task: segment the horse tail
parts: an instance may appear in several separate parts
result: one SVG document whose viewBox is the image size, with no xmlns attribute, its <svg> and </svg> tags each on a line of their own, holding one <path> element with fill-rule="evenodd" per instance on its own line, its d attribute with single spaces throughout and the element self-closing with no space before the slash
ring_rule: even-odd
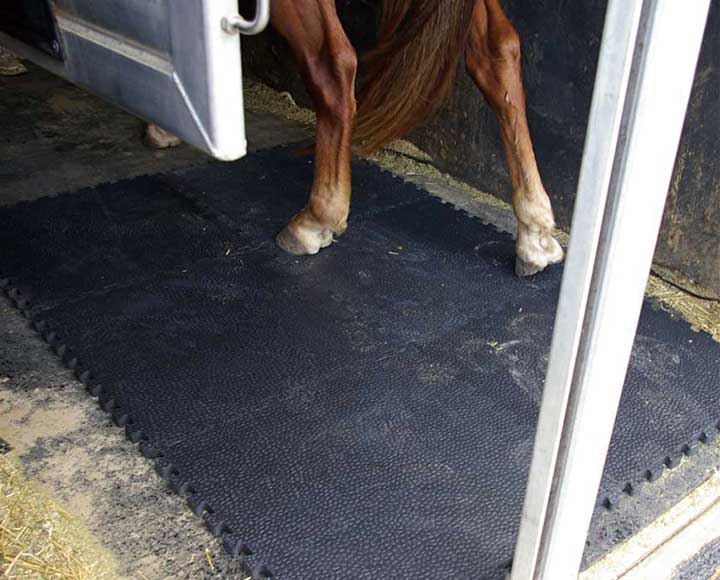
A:
<svg viewBox="0 0 720 580">
<path fill-rule="evenodd" d="M 475 0 L 384 0 L 377 45 L 364 59 L 367 73 L 358 95 L 358 110 L 355 132 L 355 141 L 364 152 L 369 153 L 402 136 L 438 109 L 450 93 L 454 83 L 459 57 L 466 44 Z"/>
</svg>

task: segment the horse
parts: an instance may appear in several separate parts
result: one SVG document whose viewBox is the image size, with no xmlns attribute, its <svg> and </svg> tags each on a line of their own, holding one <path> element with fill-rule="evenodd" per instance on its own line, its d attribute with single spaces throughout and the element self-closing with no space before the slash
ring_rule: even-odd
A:
<svg viewBox="0 0 720 580">
<path fill-rule="evenodd" d="M 339 19 L 334 0 L 272 0 L 270 24 L 289 44 L 305 81 L 316 115 L 314 178 L 307 205 L 296 214 L 275 238 L 279 247 L 294 255 L 313 255 L 329 245 L 346 231 L 351 199 L 351 148 L 355 145 L 362 153 L 371 153 L 406 134 L 439 108 L 452 90 L 462 55 L 466 70 L 497 116 L 512 185 L 512 203 L 517 222 L 515 273 L 519 276 L 530 276 L 563 259 L 563 250 L 553 236 L 555 224 L 551 203 L 538 170 L 526 115 L 526 99 L 522 79 L 520 38 L 497 0 L 382 0 L 377 44 L 362 60 L 366 70 L 356 98 L 355 83 L 359 58 Z M 155 125 L 147 126 L 146 141 L 154 147 L 173 146 L 178 140 Z"/>
</svg>

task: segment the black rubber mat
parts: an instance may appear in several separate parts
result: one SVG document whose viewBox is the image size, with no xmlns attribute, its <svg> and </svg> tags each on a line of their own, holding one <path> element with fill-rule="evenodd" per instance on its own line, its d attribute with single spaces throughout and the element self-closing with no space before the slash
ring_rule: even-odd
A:
<svg viewBox="0 0 720 580">
<path fill-rule="evenodd" d="M 274 247 L 273 236 L 302 204 L 311 180 L 311 164 L 277 149 L 235 163 L 143 177 L 0 210 L 0 268 L 6 278 L 0 283 L 44 336 L 146 454 L 157 459 L 158 469 L 223 538 L 227 550 L 241 554 L 254 572 L 284 579 L 501 579 L 512 554 L 530 456 L 561 271 L 558 267 L 526 281 L 512 276 L 513 240 L 364 162 L 354 165 L 354 211 L 347 235 L 316 257 L 290 257 Z M 607 504 L 645 479 L 652 479 L 696 445 L 718 433 L 720 346 L 648 302 L 645 308 L 598 503 Z"/>
</svg>

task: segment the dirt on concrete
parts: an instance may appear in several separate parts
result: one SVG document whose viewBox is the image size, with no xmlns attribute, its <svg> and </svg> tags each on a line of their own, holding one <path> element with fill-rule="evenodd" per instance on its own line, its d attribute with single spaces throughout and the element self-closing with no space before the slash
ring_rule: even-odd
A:
<svg viewBox="0 0 720 580">
<path fill-rule="evenodd" d="M 72 516 L 43 490 L 38 483 L 27 479 L 21 461 L 9 454 L 0 453 L 0 574 L 9 579 L 50 578 L 61 578 L 69 580 L 113 580 L 119 577 L 115 560 L 112 554 L 101 546 L 78 518 Z"/>
</svg>

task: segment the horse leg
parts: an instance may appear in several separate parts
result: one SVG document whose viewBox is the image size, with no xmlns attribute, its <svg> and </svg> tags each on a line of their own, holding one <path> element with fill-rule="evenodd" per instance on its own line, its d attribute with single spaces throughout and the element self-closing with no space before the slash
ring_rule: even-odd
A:
<svg viewBox="0 0 720 580">
<path fill-rule="evenodd" d="M 521 77 L 520 52 L 520 41 L 517 33 L 500 6 L 499 0 L 478 0 L 473 13 L 468 42 L 465 54 L 467 70 L 497 115 L 513 188 L 513 207 L 518 223 L 516 250 L 516 273 L 520 276 L 531 275 L 563 259 L 563 251 L 552 235 L 555 225 L 550 200 L 544 188 L 537 166 L 527 122 L 524 90 Z"/>
<path fill-rule="evenodd" d="M 334 0 L 275 0 L 272 4 L 271 21 L 274 27 L 288 42 L 297 60 L 313 102 L 317 117 L 314 179 L 307 204 L 277 236 L 277 243 L 283 249 L 294 254 L 313 254 L 332 243 L 333 237 L 341 235 L 347 227 L 351 194 L 350 171 L 352 129 L 356 108 L 354 92 L 354 82 L 357 64 L 356 54 L 338 19 Z"/>
</svg>

